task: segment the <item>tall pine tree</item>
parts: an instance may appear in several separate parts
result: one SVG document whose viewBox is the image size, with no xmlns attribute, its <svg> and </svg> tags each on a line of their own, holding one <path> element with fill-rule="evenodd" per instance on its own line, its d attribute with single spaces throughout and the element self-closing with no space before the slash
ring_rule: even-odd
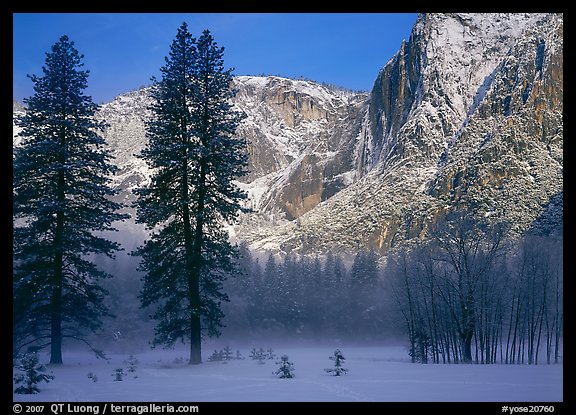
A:
<svg viewBox="0 0 576 415">
<path fill-rule="evenodd" d="M 71 338 L 85 342 L 85 329 L 95 332 L 101 325 L 101 317 L 108 313 L 103 301 L 106 292 L 98 283 L 99 279 L 110 276 L 99 269 L 89 259 L 92 254 L 102 254 L 112 257 L 120 245 L 105 238 L 103 232 L 113 231 L 112 223 L 127 216 L 116 212 L 121 206 L 110 199 L 115 194 L 110 185 L 110 175 L 117 169 L 110 163 L 111 156 L 105 147 L 105 140 L 98 134 L 106 125 L 94 119 L 98 106 L 85 93 L 89 71 L 81 70 L 83 57 L 67 36 L 62 36 L 47 54 L 42 76 L 30 76 L 34 86 L 34 96 L 24 100 L 27 107 L 25 114 L 16 121 L 21 128 L 22 144 L 14 149 L 13 172 L 14 266 L 13 281 L 14 310 L 14 353 L 27 346 L 42 348 L 50 346 L 51 355 L 50 363 L 62 364 L 62 339 Z"/>
<path fill-rule="evenodd" d="M 353 335 L 358 336 L 362 334 L 367 335 L 372 332 L 374 332 L 373 327 L 374 322 L 375 306 L 378 302 L 378 278 L 379 274 L 378 265 L 378 259 L 374 251 L 359 251 L 356 255 L 350 270 L 349 293 L 349 297 L 350 303 L 348 309 L 348 315 L 353 319 L 350 325 Z"/>
<path fill-rule="evenodd" d="M 235 219 L 245 195 L 232 181 L 246 173 L 247 159 L 245 140 L 233 136 L 242 116 L 233 110 L 229 99 L 233 97 L 231 69 L 225 70 L 223 64 L 223 48 L 217 46 L 209 31 L 204 31 L 199 39 L 194 39 L 183 22 L 173 42 L 159 81 L 155 80 L 152 90 L 152 119 L 147 125 L 148 144 L 141 154 L 153 171 L 150 185 L 137 190 L 138 199 L 136 203 L 139 222 L 147 225 L 152 232 L 146 243 L 135 252 L 142 257 L 141 268 L 145 273 L 141 298 L 143 306 L 158 304 L 154 317 L 158 322 L 154 344 L 172 345 L 177 340 L 190 339 L 190 364 L 201 364 L 201 342 L 203 329 L 209 336 L 218 335 L 223 315 L 220 304 L 229 299 L 222 289 L 225 274 L 232 272 L 236 250 L 230 243 L 223 225 Z"/>
</svg>

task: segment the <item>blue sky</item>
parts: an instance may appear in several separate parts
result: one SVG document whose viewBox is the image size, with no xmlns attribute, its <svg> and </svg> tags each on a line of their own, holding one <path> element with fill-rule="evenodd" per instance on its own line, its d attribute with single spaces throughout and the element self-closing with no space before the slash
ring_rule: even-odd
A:
<svg viewBox="0 0 576 415">
<path fill-rule="evenodd" d="M 160 75 L 159 70 L 181 23 L 186 21 L 193 36 L 199 36 L 203 29 L 209 29 L 219 45 L 225 47 L 224 58 L 225 66 L 234 68 L 234 75 L 252 75 L 267 74 L 306 78 L 334 84 L 356 90 L 370 90 L 379 71 L 400 47 L 402 40 L 408 38 L 418 15 L 413 13 L 136 13 L 14 13 L 13 18 L 13 96 L 18 101 L 33 94 L 33 86 L 27 74 L 41 75 L 46 53 L 61 35 L 67 34 L 84 57 L 85 69 L 90 70 L 88 94 L 98 103 L 108 102 L 119 94 L 150 84 L 150 77 Z"/>
</svg>

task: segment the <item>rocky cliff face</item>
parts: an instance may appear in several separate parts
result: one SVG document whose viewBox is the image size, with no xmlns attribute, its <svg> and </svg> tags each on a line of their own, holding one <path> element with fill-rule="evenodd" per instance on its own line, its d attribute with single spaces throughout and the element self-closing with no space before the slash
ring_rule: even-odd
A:
<svg viewBox="0 0 576 415">
<path fill-rule="evenodd" d="M 460 204 L 470 206 L 484 215 L 506 218 L 519 230 L 523 230 L 535 220 L 543 221 L 534 214 L 555 215 L 549 210 L 561 209 L 561 196 L 563 192 L 563 32 L 562 19 L 550 14 L 524 33 L 497 67 L 490 78 L 490 84 L 483 99 L 443 154 L 439 170 L 429 187 L 429 194 L 450 205 Z"/>
<path fill-rule="evenodd" d="M 387 163 L 398 158 L 415 157 L 436 160 L 478 103 L 482 101 L 493 72 L 526 28 L 537 24 L 544 15 L 530 14 L 424 14 L 419 17 L 408 42 L 403 43 L 399 51 L 381 71 L 377 78 L 371 95 L 369 132 L 364 147 L 376 149 L 372 153 L 372 166 L 379 161 Z"/>
<path fill-rule="evenodd" d="M 290 220 L 296 219 L 348 185 L 355 164 L 354 149 L 367 105 L 366 95 L 317 84 L 313 82 L 275 77 L 242 77 L 236 77 L 234 83 L 238 92 L 234 100 L 236 107 L 248 116 L 237 130 L 238 134 L 247 137 L 250 157 L 249 175 L 241 180 L 249 191 L 256 187 L 261 193 L 261 197 L 253 201 L 252 207 L 259 212 L 274 215 Z"/>
<path fill-rule="evenodd" d="M 360 248 L 371 248 L 383 253 L 406 240 L 426 237 L 427 229 L 448 211 L 469 208 L 481 217 L 509 221 L 518 234 L 536 226 L 547 232 L 561 232 L 563 179 L 562 60 L 562 15 L 534 14 L 432 14 L 420 16 L 409 39 L 378 75 L 371 94 L 369 107 L 357 147 L 356 168 L 358 180 L 294 222 L 270 229 L 268 233 L 244 233 L 257 247 L 287 251 L 353 251 Z"/>
<path fill-rule="evenodd" d="M 231 235 L 246 240 L 256 249 L 310 253 L 329 251 L 350 252 L 369 247 L 382 253 L 412 238 L 425 238 L 428 227 L 449 210 L 468 208 L 481 217 L 511 221 L 515 231 L 562 232 L 563 158 L 563 15 L 551 14 L 491 14 L 423 14 L 418 18 L 411 35 L 378 74 L 370 94 L 355 93 L 307 81 L 270 77 L 236 76 L 234 106 L 248 115 L 236 132 L 247 138 L 251 172 L 238 182 L 249 194 L 247 205 L 255 211 L 241 217 L 240 222 L 230 227 Z M 146 181 L 150 174 L 144 162 L 133 156 L 144 146 L 149 91 L 144 89 L 122 95 L 102 107 L 100 116 L 111 125 L 105 134 L 121 170 L 114 179 L 124 202 L 132 200 L 131 188 Z"/>
<path fill-rule="evenodd" d="M 310 210 L 342 189 L 349 184 L 355 164 L 354 149 L 368 102 L 366 94 L 352 92 L 307 81 L 286 79 L 277 77 L 259 77 L 241 76 L 235 78 L 233 88 L 238 92 L 233 100 L 235 110 L 245 112 L 246 116 L 236 133 L 247 138 L 249 159 L 249 175 L 240 179 L 240 183 L 250 194 L 249 206 L 260 214 L 280 220 L 293 220 Z M 150 174 L 146 164 L 135 156 L 145 145 L 145 120 L 151 116 L 147 108 L 150 104 L 149 88 L 121 95 L 111 102 L 102 106 L 99 117 L 107 121 L 109 126 L 104 134 L 113 151 L 120 169 L 115 178 L 115 184 L 121 191 L 121 199 L 128 202 L 133 198 L 132 189 L 147 180 Z"/>
</svg>

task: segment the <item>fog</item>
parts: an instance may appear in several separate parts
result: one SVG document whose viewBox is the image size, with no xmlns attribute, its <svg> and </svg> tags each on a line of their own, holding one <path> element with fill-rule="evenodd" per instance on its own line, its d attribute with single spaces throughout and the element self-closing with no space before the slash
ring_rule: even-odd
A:
<svg viewBox="0 0 576 415">
<path fill-rule="evenodd" d="M 230 299 L 220 305 L 224 314 L 220 336 L 204 337 L 202 359 L 206 360 L 214 350 L 224 348 L 243 349 L 306 345 L 333 347 L 354 346 L 399 346 L 416 362 L 448 363 L 472 357 L 476 363 L 555 362 L 562 361 L 562 239 L 531 237 L 506 248 L 508 254 L 494 257 L 493 263 L 487 265 L 488 257 L 479 251 L 474 258 L 463 258 L 474 269 L 490 271 L 477 276 L 482 290 L 473 293 L 469 300 L 478 319 L 469 331 L 472 341 L 465 356 L 463 331 L 459 331 L 466 316 L 450 298 L 459 298 L 454 283 L 458 277 L 437 248 L 425 246 L 408 254 L 390 256 L 385 267 L 374 252 L 360 252 L 355 256 L 326 255 L 322 257 L 288 255 L 280 256 L 265 252 L 251 252 L 245 243 L 240 243 L 235 273 L 227 276 L 222 289 Z M 121 225 L 113 237 L 124 249 L 113 258 L 95 257 L 96 264 L 113 276 L 102 283 L 109 293 L 106 302 L 111 315 L 103 319 L 103 329 L 88 338 L 94 348 L 111 353 L 137 353 L 150 350 L 155 334 L 154 307 L 142 308 L 139 297 L 143 282 L 138 267 L 140 257 L 130 255 L 145 240 L 146 231 L 138 225 Z M 189 347 L 189 339 L 184 339 L 174 347 Z"/>
<path fill-rule="evenodd" d="M 358 258 L 340 256 L 319 257 L 279 256 L 264 252 L 251 252 L 241 243 L 237 267 L 239 272 L 228 276 L 223 288 L 231 301 L 222 303 L 222 309 L 225 315 L 220 337 L 204 337 L 203 359 L 209 356 L 208 350 L 220 347 L 258 346 L 271 347 L 286 344 L 345 345 L 402 345 L 406 344 L 405 326 L 384 279 L 375 255 Z M 119 231 L 106 236 L 121 244 L 123 250 L 117 253 L 114 259 L 102 256 L 93 258 L 98 266 L 113 277 L 103 281 L 102 285 L 109 293 L 106 303 L 112 316 L 104 317 L 102 330 L 89 336 L 89 340 L 96 349 L 111 353 L 135 353 L 151 349 L 156 321 L 151 318 L 154 307 L 142 308 L 138 297 L 142 288 L 142 273 L 137 270 L 140 258 L 130 254 L 145 240 L 146 232 L 140 225 L 122 223 L 117 225 Z M 81 345 L 69 345 L 74 351 Z"/>
</svg>

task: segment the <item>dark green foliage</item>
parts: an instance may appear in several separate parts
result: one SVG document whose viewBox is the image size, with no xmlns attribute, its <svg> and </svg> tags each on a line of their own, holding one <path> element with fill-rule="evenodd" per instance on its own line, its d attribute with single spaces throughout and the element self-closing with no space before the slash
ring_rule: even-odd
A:
<svg viewBox="0 0 576 415">
<path fill-rule="evenodd" d="M 378 259 L 374 251 L 359 251 L 355 257 L 350 270 L 350 298 L 346 312 L 349 315 L 354 316 L 354 321 L 349 323 L 351 327 L 352 334 L 359 336 L 363 333 L 376 333 L 379 329 L 380 320 L 384 317 L 376 305 L 380 305 L 382 298 L 379 294 L 378 287 L 379 272 L 378 267 Z"/>
<path fill-rule="evenodd" d="M 46 369 L 44 365 L 39 364 L 39 359 L 36 353 L 28 353 L 21 358 L 15 368 L 18 372 L 14 374 L 14 381 L 16 385 L 22 383 L 23 385 L 16 388 L 14 392 L 18 394 L 35 394 L 40 392 L 38 385 L 40 382 L 44 382 L 48 383 L 55 378 L 54 376 L 49 374 L 45 374 Z"/>
<path fill-rule="evenodd" d="M 279 367 L 273 374 L 278 375 L 280 379 L 281 378 L 294 378 L 294 364 L 288 360 L 290 358 L 286 355 L 282 355 L 284 356 L 281 356 L 281 361 L 276 363 L 280 366 Z"/>
<path fill-rule="evenodd" d="M 67 36 L 62 36 L 47 54 L 42 76 L 30 76 L 34 86 L 34 96 L 24 100 L 27 107 L 25 114 L 17 119 L 16 123 L 20 128 L 21 145 L 14 148 L 13 171 L 13 202 L 14 236 L 13 240 L 14 354 L 26 346 L 33 345 L 38 349 L 51 345 L 51 363 L 62 363 L 61 348 L 63 338 L 72 338 L 86 342 L 84 329 L 92 332 L 101 328 L 101 317 L 108 313 L 103 301 L 107 293 L 98 283 L 100 279 L 111 276 L 97 268 L 91 260 L 93 255 L 105 255 L 112 258 L 119 245 L 105 238 L 104 233 L 115 230 L 111 224 L 128 216 L 117 213 L 121 205 L 112 201 L 115 192 L 110 186 L 110 177 L 117 169 L 110 163 L 112 158 L 100 133 L 105 127 L 105 123 L 94 120 L 98 106 L 83 92 L 87 85 L 88 71 L 82 70 L 82 57 Z"/>
<path fill-rule="evenodd" d="M 353 262 L 350 273 L 350 287 L 354 295 L 360 296 L 365 295 L 373 290 L 373 288 L 377 285 L 378 275 L 378 259 L 374 251 L 359 251 L 356 255 Z"/>
<path fill-rule="evenodd" d="M 225 70 L 223 64 L 223 48 L 217 46 L 209 31 L 204 31 L 199 39 L 193 39 L 185 23 L 179 28 L 165 65 L 161 68 L 162 79 L 152 86 L 152 117 L 147 126 L 148 143 L 140 155 L 153 171 L 150 184 L 137 190 L 137 222 L 146 224 L 152 232 L 149 239 L 134 253 L 142 257 L 140 269 L 145 272 L 144 286 L 140 296 L 144 307 L 154 304 L 158 307 L 153 317 L 158 320 L 154 344 L 172 345 L 178 340 L 190 339 L 190 364 L 201 363 L 201 332 L 211 336 L 219 336 L 222 317 L 221 303 L 230 300 L 223 290 L 223 280 L 234 268 L 235 247 L 230 244 L 223 225 L 233 221 L 241 209 L 239 202 L 246 196 L 232 181 L 246 173 L 247 158 L 245 141 L 233 135 L 242 117 L 233 110 L 229 100 L 235 93 L 230 88 L 232 78 L 231 70 Z"/>
</svg>

